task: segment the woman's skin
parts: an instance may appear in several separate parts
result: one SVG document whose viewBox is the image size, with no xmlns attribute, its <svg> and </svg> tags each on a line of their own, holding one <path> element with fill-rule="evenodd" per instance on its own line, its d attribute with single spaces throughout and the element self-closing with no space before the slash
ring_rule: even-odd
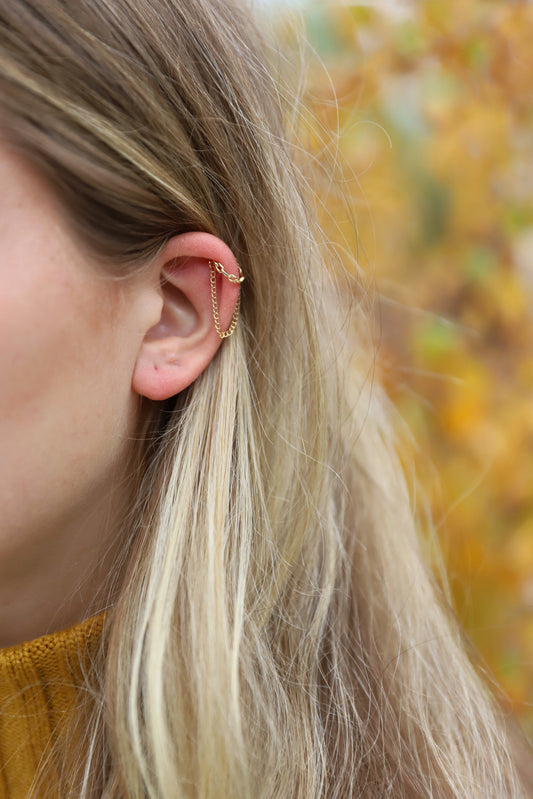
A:
<svg viewBox="0 0 533 799">
<path fill-rule="evenodd" d="M 231 272 L 238 270 L 231 251 L 218 239 L 205 233 L 190 233 L 174 237 L 140 274 L 119 281 L 106 275 L 94 257 L 76 240 L 59 205 L 47 184 L 14 149 L 0 140 L 0 485 L 0 646 L 11 645 L 76 623 L 99 609 L 105 601 L 98 592 L 112 569 L 121 545 L 122 519 L 132 491 L 127 469 L 140 419 L 140 395 L 156 400 L 172 396 L 190 384 L 210 361 L 221 343 L 213 324 L 209 282 L 208 259 L 222 261 Z M 237 287 L 219 278 L 218 293 L 223 325 L 229 324 L 238 293 Z"/>
</svg>

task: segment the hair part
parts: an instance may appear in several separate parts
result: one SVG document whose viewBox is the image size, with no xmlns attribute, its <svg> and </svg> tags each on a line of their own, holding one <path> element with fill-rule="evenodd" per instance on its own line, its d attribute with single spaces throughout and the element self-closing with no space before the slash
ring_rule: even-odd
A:
<svg viewBox="0 0 533 799">
<path fill-rule="evenodd" d="M 3 129 L 54 187 L 82 243 L 97 254 L 111 274 L 129 275 L 175 235 L 196 229 L 216 234 L 232 248 L 246 276 L 240 325 L 199 379 L 172 403 L 152 405 L 136 501 L 123 532 L 128 574 L 108 619 L 105 656 L 97 671 L 92 723 L 79 752 L 70 752 L 63 796 L 152 799 L 343 799 L 348 796 L 522 798 L 502 717 L 466 655 L 459 629 L 421 556 L 409 495 L 397 456 L 389 408 L 373 378 L 369 342 L 364 336 L 363 301 L 350 289 L 355 318 L 336 310 L 347 302 L 335 288 L 333 258 L 321 245 L 307 184 L 298 167 L 299 149 L 284 129 L 292 101 L 268 63 L 274 61 L 244 5 L 225 0 L 4 0 L 0 9 L 0 82 Z"/>
</svg>

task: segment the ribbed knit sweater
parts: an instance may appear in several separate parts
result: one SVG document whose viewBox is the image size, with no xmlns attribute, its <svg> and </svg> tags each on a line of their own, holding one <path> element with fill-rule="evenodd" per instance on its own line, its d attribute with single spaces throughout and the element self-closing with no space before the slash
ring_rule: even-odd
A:
<svg viewBox="0 0 533 799">
<path fill-rule="evenodd" d="M 70 724 L 73 710 L 80 701 L 83 678 L 96 654 L 100 641 L 104 615 L 103 613 L 67 630 L 44 636 L 30 642 L 0 650 L 0 799 L 26 799 L 41 764 L 46 761 L 62 736 L 70 735 Z M 60 764 L 52 758 L 44 767 L 44 778 L 36 792 L 37 799 L 59 799 L 58 786 Z"/>
</svg>

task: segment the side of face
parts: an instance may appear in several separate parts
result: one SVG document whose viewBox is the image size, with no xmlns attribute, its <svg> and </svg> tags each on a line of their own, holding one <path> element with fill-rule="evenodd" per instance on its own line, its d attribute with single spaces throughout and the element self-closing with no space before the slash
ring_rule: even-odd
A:
<svg viewBox="0 0 533 799">
<path fill-rule="evenodd" d="M 9 555 L 21 552 L 22 541 L 33 544 L 26 557 L 40 558 L 40 544 L 103 500 L 110 490 L 117 490 L 116 481 L 135 432 L 138 398 L 131 388 L 132 368 L 146 328 L 156 321 L 161 310 L 157 296 L 140 309 L 134 281 L 118 281 L 104 275 L 102 270 L 74 239 L 50 189 L 14 150 L 4 144 L 0 145 L 0 425 L 0 570 L 13 561 L 23 568 L 24 558 L 15 560 Z"/>
<path fill-rule="evenodd" d="M 0 139 L 0 506 L 0 643 L 18 640 L 21 618 L 29 620 L 24 637 L 34 636 L 49 629 L 60 608 L 71 607 L 61 618 L 68 624 L 85 615 L 88 601 L 79 587 L 83 581 L 88 597 L 98 589 L 85 574 L 98 572 L 100 583 L 114 567 L 118 535 L 133 488 L 129 470 L 141 418 L 141 397 L 158 402 L 181 392 L 208 366 L 222 343 L 214 326 L 209 263 L 216 260 L 235 275 L 239 270 L 231 250 L 218 237 L 199 231 L 174 236 L 144 268 L 123 279 L 111 278 L 92 254 L 76 238 L 51 188 L 18 152 Z M 222 329 L 229 327 L 241 287 L 217 275 L 217 295 Z"/>
</svg>

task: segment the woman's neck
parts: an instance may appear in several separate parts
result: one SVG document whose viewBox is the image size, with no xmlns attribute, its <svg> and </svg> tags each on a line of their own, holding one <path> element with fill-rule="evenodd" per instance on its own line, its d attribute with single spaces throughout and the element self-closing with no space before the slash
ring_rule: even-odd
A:
<svg viewBox="0 0 533 799">
<path fill-rule="evenodd" d="M 120 553 L 123 548 L 122 520 L 129 501 L 126 491 L 120 491 L 117 486 L 101 487 L 67 518 L 20 535 L 14 533 L 1 539 L 0 556 L 0 647 L 11 646 L 70 626 L 105 608 L 110 600 L 111 586 L 117 588 L 120 581 Z M 123 480 L 122 485 L 127 487 L 127 481 Z"/>
</svg>

